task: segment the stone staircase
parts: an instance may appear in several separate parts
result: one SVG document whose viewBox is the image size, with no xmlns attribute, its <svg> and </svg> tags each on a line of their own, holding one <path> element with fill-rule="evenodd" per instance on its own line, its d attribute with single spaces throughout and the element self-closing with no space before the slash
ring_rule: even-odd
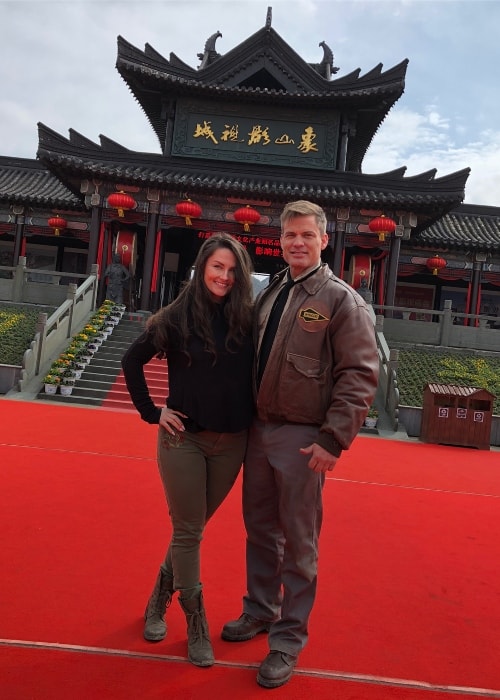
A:
<svg viewBox="0 0 500 700">
<path fill-rule="evenodd" d="M 68 403 L 74 403 L 106 408 L 135 411 L 126 386 L 121 367 L 121 360 L 126 350 L 144 329 L 144 324 L 148 314 L 132 313 L 126 312 L 111 334 L 102 344 L 76 383 L 70 396 L 64 397 L 59 392 L 54 395 L 47 395 L 42 388 L 37 397 L 39 399 Z M 145 375 L 152 399 L 159 406 L 164 405 L 168 390 L 168 379 L 166 362 L 154 359 L 145 366 Z"/>
</svg>

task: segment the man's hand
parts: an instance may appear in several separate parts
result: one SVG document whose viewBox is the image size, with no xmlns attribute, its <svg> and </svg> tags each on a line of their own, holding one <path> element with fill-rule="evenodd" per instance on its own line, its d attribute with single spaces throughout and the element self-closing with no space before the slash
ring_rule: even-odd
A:
<svg viewBox="0 0 500 700">
<path fill-rule="evenodd" d="M 332 471 L 336 463 L 338 458 L 316 443 L 314 443 L 305 448 L 300 448 L 300 453 L 306 455 L 312 455 L 308 463 L 308 467 L 312 470 L 319 473 L 323 473 L 327 471 Z"/>
</svg>

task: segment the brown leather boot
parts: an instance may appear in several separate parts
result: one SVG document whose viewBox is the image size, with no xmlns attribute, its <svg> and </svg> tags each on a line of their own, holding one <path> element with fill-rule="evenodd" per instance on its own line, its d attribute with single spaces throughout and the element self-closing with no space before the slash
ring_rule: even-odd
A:
<svg viewBox="0 0 500 700">
<path fill-rule="evenodd" d="M 166 637 L 167 631 L 167 626 L 165 620 L 165 615 L 166 609 L 171 603 L 173 592 L 173 577 L 160 568 L 156 582 L 145 611 L 145 625 L 143 635 L 146 640 L 151 641 L 161 641 Z"/>
<path fill-rule="evenodd" d="M 208 624 L 206 618 L 202 593 L 200 593 L 194 597 L 185 599 L 179 598 L 179 602 L 186 616 L 188 640 L 188 660 L 195 665 L 203 667 L 212 666 L 215 661 L 209 633 Z"/>
</svg>

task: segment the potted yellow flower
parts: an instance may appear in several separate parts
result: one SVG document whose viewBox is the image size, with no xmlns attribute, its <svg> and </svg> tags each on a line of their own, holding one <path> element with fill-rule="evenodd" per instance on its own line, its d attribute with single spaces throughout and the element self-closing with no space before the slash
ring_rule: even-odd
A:
<svg viewBox="0 0 500 700">
<path fill-rule="evenodd" d="M 366 427 L 371 428 L 375 428 L 377 424 L 378 418 L 378 410 L 372 405 L 369 410 L 364 422 Z"/>
<path fill-rule="evenodd" d="M 56 374 L 49 374 L 44 377 L 42 381 L 43 381 L 45 393 L 50 394 L 55 394 L 59 385 L 60 385 L 61 379 L 60 375 Z"/>
<path fill-rule="evenodd" d="M 61 395 L 66 396 L 71 395 L 76 379 L 74 375 L 72 370 L 68 368 L 62 375 L 62 381 L 60 385 L 60 391 Z"/>
<path fill-rule="evenodd" d="M 72 360 L 68 359 L 65 355 L 60 355 L 57 359 L 53 361 L 48 374 L 60 374 L 64 373 L 64 371 L 72 366 Z"/>
</svg>

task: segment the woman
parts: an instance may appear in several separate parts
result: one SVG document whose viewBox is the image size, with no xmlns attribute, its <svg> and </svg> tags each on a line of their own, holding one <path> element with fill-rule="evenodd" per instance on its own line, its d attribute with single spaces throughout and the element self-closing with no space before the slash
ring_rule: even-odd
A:
<svg viewBox="0 0 500 700">
<path fill-rule="evenodd" d="M 133 402 L 144 421 L 159 424 L 158 443 L 158 464 L 172 523 L 173 534 L 145 613 L 144 638 L 157 642 L 166 636 L 165 613 L 175 591 L 179 591 L 179 602 L 186 615 L 188 640 L 188 658 L 195 665 L 212 666 L 214 659 L 204 608 L 200 578 L 200 545 L 206 523 L 227 496 L 238 475 L 246 448 L 247 432 L 253 413 L 251 385 L 252 346 L 251 331 L 252 300 L 251 261 L 244 247 L 227 234 L 215 234 L 203 244 L 196 259 L 192 279 L 185 283 L 178 297 L 148 319 L 145 331 L 128 349 L 122 360 L 126 383 Z M 151 400 L 142 367 L 155 356 L 167 359 L 169 390 L 166 406 L 160 409 Z"/>
</svg>

